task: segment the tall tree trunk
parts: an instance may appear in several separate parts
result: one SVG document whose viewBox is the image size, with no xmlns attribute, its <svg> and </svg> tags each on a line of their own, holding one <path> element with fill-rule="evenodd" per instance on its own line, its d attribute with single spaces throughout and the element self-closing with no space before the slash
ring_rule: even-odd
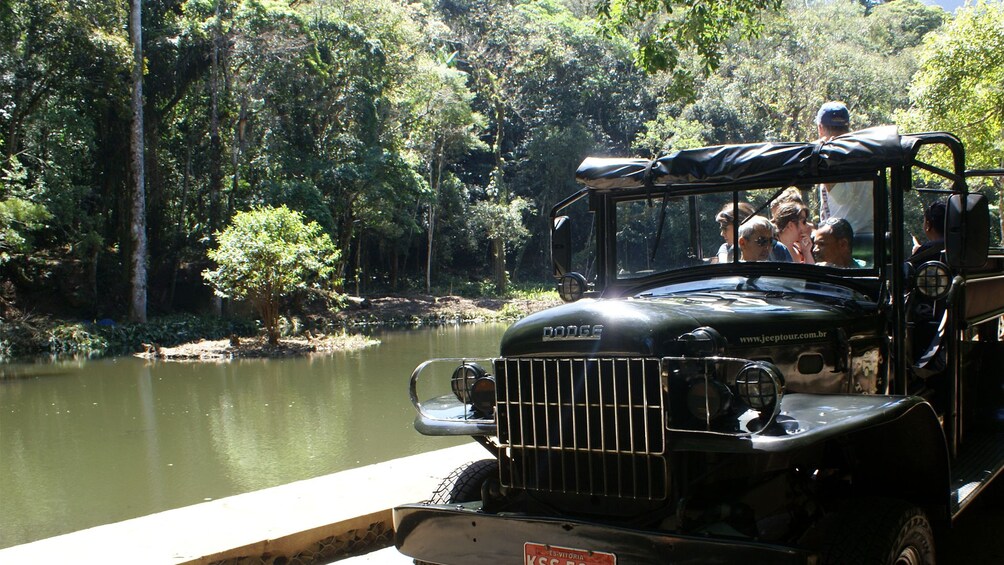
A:
<svg viewBox="0 0 1004 565">
<path fill-rule="evenodd" d="M 339 225 L 336 229 L 338 235 L 337 248 L 341 251 L 341 255 L 336 265 L 334 287 L 336 291 L 342 292 L 348 283 L 348 275 L 351 258 L 351 247 L 353 238 L 356 231 L 356 223 L 354 215 L 354 204 L 360 193 L 356 192 L 350 195 L 346 195 Z"/>
<path fill-rule="evenodd" d="M 210 97 L 209 136 L 209 165 L 210 173 L 209 177 L 210 205 L 209 217 L 211 230 L 215 231 L 221 229 L 223 223 L 221 205 L 222 179 L 222 152 L 220 136 L 219 99 L 219 61 L 221 36 L 220 29 L 221 23 L 220 18 L 221 4 L 222 0 L 217 0 L 215 4 L 215 14 L 210 61 L 209 93 Z"/>
<path fill-rule="evenodd" d="M 492 75 L 490 84 L 494 91 L 493 95 L 494 103 L 493 107 L 496 126 L 496 134 L 494 142 L 494 148 L 495 169 L 493 173 L 495 182 L 497 202 L 504 203 L 508 201 L 509 195 L 505 185 L 503 171 L 504 161 L 502 153 L 502 148 L 505 113 L 505 109 L 495 77 Z M 505 242 L 501 237 L 497 237 L 492 240 L 493 254 L 493 275 L 495 290 L 497 294 L 501 295 L 505 293 L 507 285 L 505 259 Z"/>
<path fill-rule="evenodd" d="M 165 231 L 165 226 L 168 221 L 165 217 L 166 213 L 164 180 L 159 161 L 160 141 L 159 127 L 161 119 L 155 104 L 144 108 L 144 163 L 146 216 L 150 262 L 154 267 L 154 273 L 170 247 L 170 241 L 168 235 Z"/>
<path fill-rule="evenodd" d="M 243 88 L 240 97 L 240 105 L 238 119 L 234 131 L 235 138 L 233 144 L 231 156 L 232 177 L 231 194 L 238 194 L 238 190 L 240 183 L 240 160 L 245 147 L 245 137 L 248 115 L 248 93 Z"/>
<path fill-rule="evenodd" d="M 431 295 L 431 274 L 433 258 L 434 240 L 434 233 L 436 218 L 436 212 L 441 182 L 445 141 L 440 138 L 435 144 L 433 165 L 430 168 L 430 187 L 432 190 L 432 194 L 428 209 L 427 253 L 426 264 L 426 293 Z"/>
<path fill-rule="evenodd" d="M 501 237 L 497 237 L 492 240 L 492 246 L 494 263 L 493 270 L 493 275 L 495 286 L 495 290 L 497 294 L 502 295 L 506 291 L 507 281 L 505 266 L 505 242 Z"/>
<path fill-rule="evenodd" d="M 131 266 L 131 283 L 130 320 L 143 323 L 147 322 L 147 273 L 146 269 L 147 251 L 145 198 L 143 103 L 143 65 L 141 0 L 132 0 L 132 7 L 130 17 L 130 35 L 133 48 L 134 64 L 132 72 L 133 91 L 132 96 L 132 117 L 131 142 L 133 183 L 132 214 L 130 229 L 130 236 L 133 248 L 130 260 Z"/>
<path fill-rule="evenodd" d="M 221 0 L 216 0 L 214 9 L 215 13 L 210 61 L 209 93 L 210 97 L 209 136 L 209 193 L 210 198 L 209 221 L 210 232 L 213 234 L 222 228 L 223 218 L 221 202 L 222 182 L 222 151 L 219 130 L 219 62 L 221 35 L 220 31 L 221 21 Z M 214 293 L 211 304 L 213 313 L 218 316 L 223 315 L 223 302 L 221 297 Z"/>
<path fill-rule="evenodd" d="M 186 145 L 185 162 L 182 185 L 180 212 L 174 228 L 171 264 L 171 277 L 167 302 L 168 307 L 173 309 L 178 273 L 180 266 L 180 254 L 184 244 L 189 189 L 191 181 L 192 165 L 192 140 L 186 139 Z"/>
<path fill-rule="evenodd" d="M 361 285 L 362 263 L 363 233 L 362 229 L 359 229 L 357 237 L 357 243 L 356 247 L 354 276 L 355 280 L 355 292 L 356 296 L 361 296 Z"/>
<path fill-rule="evenodd" d="M 431 274 L 433 251 L 433 238 L 435 218 L 435 204 L 430 202 L 427 212 L 428 228 L 427 238 L 426 271 L 426 293 L 431 295 Z"/>
</svg>

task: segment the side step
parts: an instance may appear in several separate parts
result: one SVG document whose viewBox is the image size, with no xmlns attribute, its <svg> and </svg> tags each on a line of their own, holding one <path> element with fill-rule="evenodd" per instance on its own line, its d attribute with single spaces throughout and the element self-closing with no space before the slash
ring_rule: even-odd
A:
<svg viewBox="0 0 1004 565">
<path fill-rule="evenodd" d="M 958 516 L 992 480 L 1004 471 L 1004 433 L 995 431 L 978 435 L 967 440 L 960 452 L 957 460 L 953 466 L 951 494 L 951 514 L 953 522 Z"/>
</svg>

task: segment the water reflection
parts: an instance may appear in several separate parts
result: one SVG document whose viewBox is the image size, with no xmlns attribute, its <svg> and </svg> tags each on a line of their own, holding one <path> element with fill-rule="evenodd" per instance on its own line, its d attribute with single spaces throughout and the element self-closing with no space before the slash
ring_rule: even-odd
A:
<svg viewBox="0 0 1004 565">
<path fill-rule="evenodd" d="M 381 345 L 359 351 L 276 361 L 244 360 L 231 363 L 151 363 L 132 358 L 61 364 L 4 366 L 4 375 L 19 374 L 19 379 L 0 379 L 0 548 L 84 528 L 465 442 L 465 438 L 442 439 L 421 437 L 412 428 L 413 411 L 407 397 L 407 380 L 414 366 L 428 357 L 494 356 L 504 325 L 479 325 L 380 333 Z"/>
</svg>

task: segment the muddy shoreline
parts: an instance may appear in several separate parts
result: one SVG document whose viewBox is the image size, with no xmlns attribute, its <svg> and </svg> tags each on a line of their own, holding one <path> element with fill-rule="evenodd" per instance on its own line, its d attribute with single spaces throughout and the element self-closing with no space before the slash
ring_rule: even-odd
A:
<svg viewBox="0 0 1004 565">
<path fill-rule="evenodd" d="M 233 336 L 228 339 L 195 341 L 172 347 L 161 347 L 154 344 L 147 345 L 145 351 L 134 354 L 140 358 L 173 361 L 199 361 L 222 362 L 244 358 L 273 358 L 358 349 L 377 345 L 380 341 L 352 331 L 371 327 L 417 327 L 443 324 L 514 321 L 529 314 L 560 304 L 559 299 L 503 299 L 485 298 L 473 299 L 457 296 L 442 296 L 415 295 L 411 296 L 388 296 L 372 298 L 352 298 L 347 308 L 337 313 L 331 321 L 334 325 L 344 329 L 329 334 L 307 331 L 301 335 L 282 337 L 276 346 L 268 344 L 264 336 L 243 337 Z"/>
</svg>

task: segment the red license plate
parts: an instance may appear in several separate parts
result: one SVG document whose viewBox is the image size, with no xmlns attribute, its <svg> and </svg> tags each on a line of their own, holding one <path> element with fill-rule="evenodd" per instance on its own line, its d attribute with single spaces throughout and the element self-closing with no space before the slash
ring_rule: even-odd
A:
<svg viewBox="0 0 1004 565">
<path fill-rule="evenodd" d="M 524 545 L 524 565 L 616 565 L 616 556 L 611 553 L 593 551 L 527 542 Z"/>
</svg>

